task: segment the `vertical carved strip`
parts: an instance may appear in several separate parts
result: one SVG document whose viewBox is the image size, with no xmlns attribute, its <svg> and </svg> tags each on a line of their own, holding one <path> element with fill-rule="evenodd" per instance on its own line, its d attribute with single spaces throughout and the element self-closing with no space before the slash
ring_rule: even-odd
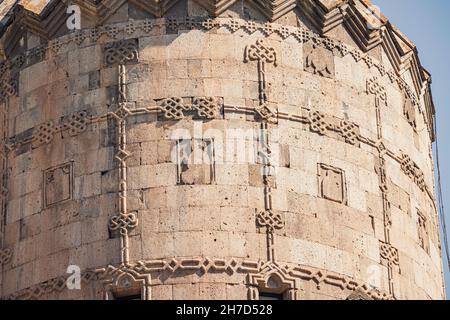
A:
<svg viewBox="0 0 450 320">
<path fill-rule="evenodd" d="M 256 41 L 256 44 L 250 45 L 245 48 L 244 57 L 244 62 L 257 61 L 259 88 L 259 106 L 255 108 L 255 114 L 261 118 L 260 136 L 259 138 L 261 162 L 263 166 L 262 171 L 264 187 L 264 199 L 265 207 L 263 212 L 258 212 L 256 218 L 258 226 L 266 228 L 267 244 L 267 255 L 269 261 L 275 261 L 275 238 L 274 233 L 275 229 L 280 229 L 284 227 L 284 222 L 281 214 L 274 211 L 272 205 L 272 194 L 274 167 L 271 162 L 272 151 L 270 144 L 270 136 L 268 130 L 268 123 L 277 123 L 277 113 L 269 107 L 267 95 L 266 68 L 267 64 L 277 65 L 277 54 L 274 48 L 267 45 L 264 40 L 261 39 Z"/>
<path fill-rule="evenodd" d="M 111 231 L 119 231 L 121 238 L 121 259 L 123 264 L 127 264 L 129 261 L 129 245 L 128 241 L 129 237 L 129 231 L 137 226 L 138 222 L 136 213 L 132 212 L 128 212 L 127 205 L 127 165 L 126 160 L 131 155 L 127 152 L 126 143 L 126 124 L 127 118 L 130 113 L 127 107 L 126 82 L 126 71 L 124 65 L 119 65 L 119 87 L 118 108 L 115 113 L 110 114 L 115 118 L 118 130 L 117 135 L 117 151 L 115 158 L 119 163 L 119 214 L 111 218 L 109 226 Z"/>
<path fill-rule="evenodd" d="M 390 233 L 392 225 L 392 220 L 391 215 L 390 204 L 388 196 L 388 184 L 386 172 L 386 158 L 385 160 L 386 150 L 383 141 L 383 136 L 381 116 L 381 106 L 383 105 L 387 106 L 387 95 L 385 87 L 379 84 L 376 77 L 367 80 L 367 93 L 375 95 L 375 106 L 377 129 L 377 136 L 378 140 L 377 145 L 378 156 L 375 167 L 376 172 L 379 177 L 379 186 L 382 194 L 383 208 L 384 232 L 384 242 L 380 242 L 380 256 L 381 262 L 387 266 L 388 270 L 389 293 L 395 297 L 394 278 L 394 268 L 399 265 L 398 256 L 398 250 L 393 247 L 391 243 Z M 386 254 L 387 251 L 391 254 Z"/>
<path fill-rule="evenodd" d="M 267 95 L 266 68 L 266 64 L 272 64 L 277 67 L 277 54 L 274 48 L 267 46 L 264 40 L 261 39 L 256 41 L 256 44 L 247 46 L 245 49 L 244 58 L 244 62 L 257 61 L 258 74 L 259 84 L 259 106 L 254 109 L 255 113 L 264 121 L 275 123 L 277 122 L 277 114 L 269 105 Z"/>
</svg>

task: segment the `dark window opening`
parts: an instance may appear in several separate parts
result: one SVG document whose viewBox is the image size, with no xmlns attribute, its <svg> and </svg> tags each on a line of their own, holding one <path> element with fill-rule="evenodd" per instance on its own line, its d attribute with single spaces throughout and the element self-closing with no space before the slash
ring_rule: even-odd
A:
<svg viewBox="0 0 450 320">
<path fill-rule="evenodd" d="M 118 296 L 114 296 L 114 300 L 124 301 L 141 300 L 142 300 L 141 294 L 135 294 L 133 295 L 128 295 Z"/>
<path fill-rule="evenodd" d="M 283 294 L 270 293 L 264 292 L 260 292 L 259 295 L 259 300 L 284 300 L 284 298 Z"/>
</svg>

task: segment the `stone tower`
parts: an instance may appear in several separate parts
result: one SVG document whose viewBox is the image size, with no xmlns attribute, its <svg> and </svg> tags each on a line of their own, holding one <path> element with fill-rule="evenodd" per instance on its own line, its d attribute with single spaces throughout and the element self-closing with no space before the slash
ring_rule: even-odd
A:
<svg viewBox="0 0 450 320">
<path fill-rule="evenodd" d="M 0 77 L 0 192 L 0 297 L 6 299 L 444 299 L 440 241 L 433 172 L 434 113 L 429 74 L 421 65 L 414 45 L 366 0 L 48 0 L 3 0 L 0 5 L 1 30 Z"/>
</svg>

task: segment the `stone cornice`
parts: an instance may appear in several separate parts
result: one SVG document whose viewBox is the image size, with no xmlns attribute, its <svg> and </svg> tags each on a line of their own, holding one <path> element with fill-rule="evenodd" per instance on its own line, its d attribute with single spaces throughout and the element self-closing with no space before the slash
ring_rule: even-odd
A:
<svg viewBox="0 0 450 320">
<path fill-rule="evenodd" d="M 403 78 L 404 70 L 397 68 L 389 70 L 387 66 L 359 48 L 355 48 L 338 40 L 317 34 L 304 27 L 294 27 L 273 23 L 260 23 L 238 19 L 221 18 L 211 19 L 205 18 L 167 18 L 143 20 L 102 26 L 89 29 L 83 29 L 55 39 L 48 41 L 47 45 L 39 46 L 11 57 L 0 64 L 0 79 L 6 80 L 6 76 L 25 66 L 41 60 L 48 51 L 59 52 L 64 47 L 73 43 L 78 46 L 87 42 L 96 43 L 98 39 L 105 36 L 111 39 L 134 36 L 139 33 L 146 34 L 157 28 L 162 32 L 189 29 L 199 29 L 207 31 L 216 28 L 224 28 L 233 33 L 239 30 L 244 30 L 250 34 L 261 32 L 266 36 L 278 35 L 283 39 L 294 36 L 300 43 L 312 42 L 341 56 L 351 55 L 357 62 L 362 61 L 366 63 L 369 69 L 374 68 L 378 71 L 381 77 L 388 78 L 391 83 L 397 83 L 399 87 L 418 109 L 424 118 L 431 140 L 434 141 L 434 118 L 435 112 L 430 89 L 431 79 L 429 74 L 423 69 L 419 71 L 420 64 L 413 54 L 412 62 L 408 64 L 408 69 L 416 70 L 415 76 L 417 86 L 410 87 Z M 421 74 L 425 80 L 418 79 Z M 11 87 L 15 87 L 9 81 Z"/>
<path fill-rule="evenodd" d="M 379 46 L 383 48 L 396 73 L 401 76 L 407 72 L 411 73 L 415 93 L 427 106 L 428 121 L 432 123 L 435 112 L 433 101 L 430 89 L 431 77 L 421 65 L 416 46 L 381 14 L 377 13 L 370 1 L 366 0 L 337 0 L 333 1 L 323 0 L 280 0 L 276 1 L 258 0 L 247 0 L 249 5 L 266 17 L 267 21 L 274 21 L 292 11 L 305 17 L 317 34 L 328 36 L 331 31 L 340 26 L 344 27 L 358 46 L 364 52 L 370 52 Z M 17 52 L 16 48 L 21 38 L 28 32 L 39 36 L 42 43 L 55 39 L 57 35 L 67 33 L 65 22 L 67 17 L 66 6 L 67 0 L 34 1 L 24 0 L 14 1 L 8 0 L 0 4 L 0 20 L 3 26 L 1 37 L 5 54 L 9 58 Z M 90 21 L 89 25 L 100 27 L 122 6 L 128 2 L 157 18 L 169 15 L 169 9 L 181 0 L 148 1 L 138 0 L 73 0 L 72 3 L 79 5 L 81 9 L 83 20 Z M 213 17 L 218 17 L 235 4 L 238 0 L 194 0 L 195 3 L 202 7 Z M 430 130 L 432 138 L 434 130 Z"/>
</svg>

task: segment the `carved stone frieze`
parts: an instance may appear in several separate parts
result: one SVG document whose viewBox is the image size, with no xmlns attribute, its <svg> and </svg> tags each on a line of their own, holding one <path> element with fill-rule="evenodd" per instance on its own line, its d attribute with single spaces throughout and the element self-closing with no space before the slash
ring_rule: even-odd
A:
<svg viewBox="0 0 450 320">
<path fill-rule="evenodd" d="M 122 40 L 117 42 L 109 43 L 105 46 L 105 65 L 110 66 L 118 64 L 128 64 L 137 63 L 139 58 L 138 47 L 138 39 L 128 39 L 126 40 Z M 109 31 L 112 29 L 108 29 Z"/>
<path fill-rule="evenodd" d="M 151 285 L 149 275 L 165 273 L 172 275 L 184 271 L 196 272 L 201 276 L 209 273 L 242 274 L 247 275 L 247 282 L 249 286 L 249 297 L 256 299 L 255 289 L 260 285 L 270 285 L 271 281 L 275 279 L 279 282 L 282 288 L 286 288 L 291 299 L 298 298 L 296 288 L 303 282 L 312 282 L 319 290 L 323 286 L 329 286 L 350 292 L 361 291 L 377 300 L 391 300 L 393 297 L 359 280 L 343 275 L 306 266 L 290 264 L 282 264 L 271 262 L 244 260 L 236 258 L 223 259 L 223 258 L 194 257 L 190 258 L 174 258 L 170 259 L 137 261 L 126 265 L 112 266 L 82 272 L 81 280 L 84 285 L 99 281 L 109 288 L 108 293 L 113 292 L 116 287 L 114 283 L 119 284 L 120 289 L 136 282 L 146 286 Z M 27 288 L 5 298 L 25 300 L 37 299 L 46 294 L 58 293 L 67 290 L 67 274 Z"/>
<path fill-rule="evenodd" d="M 166 99 L 157 100 L 157 104 L 160 112 L 163 119 L 170 120 L 180 120 L 188 116 L 191 116 L 195 118 L 211 119 L 215 119 L 221 116 L 223 105 L 223 99 L 218 97 L 189 97 L 185 98 L 177 97 L 164 98 Z"/>
</svg>

